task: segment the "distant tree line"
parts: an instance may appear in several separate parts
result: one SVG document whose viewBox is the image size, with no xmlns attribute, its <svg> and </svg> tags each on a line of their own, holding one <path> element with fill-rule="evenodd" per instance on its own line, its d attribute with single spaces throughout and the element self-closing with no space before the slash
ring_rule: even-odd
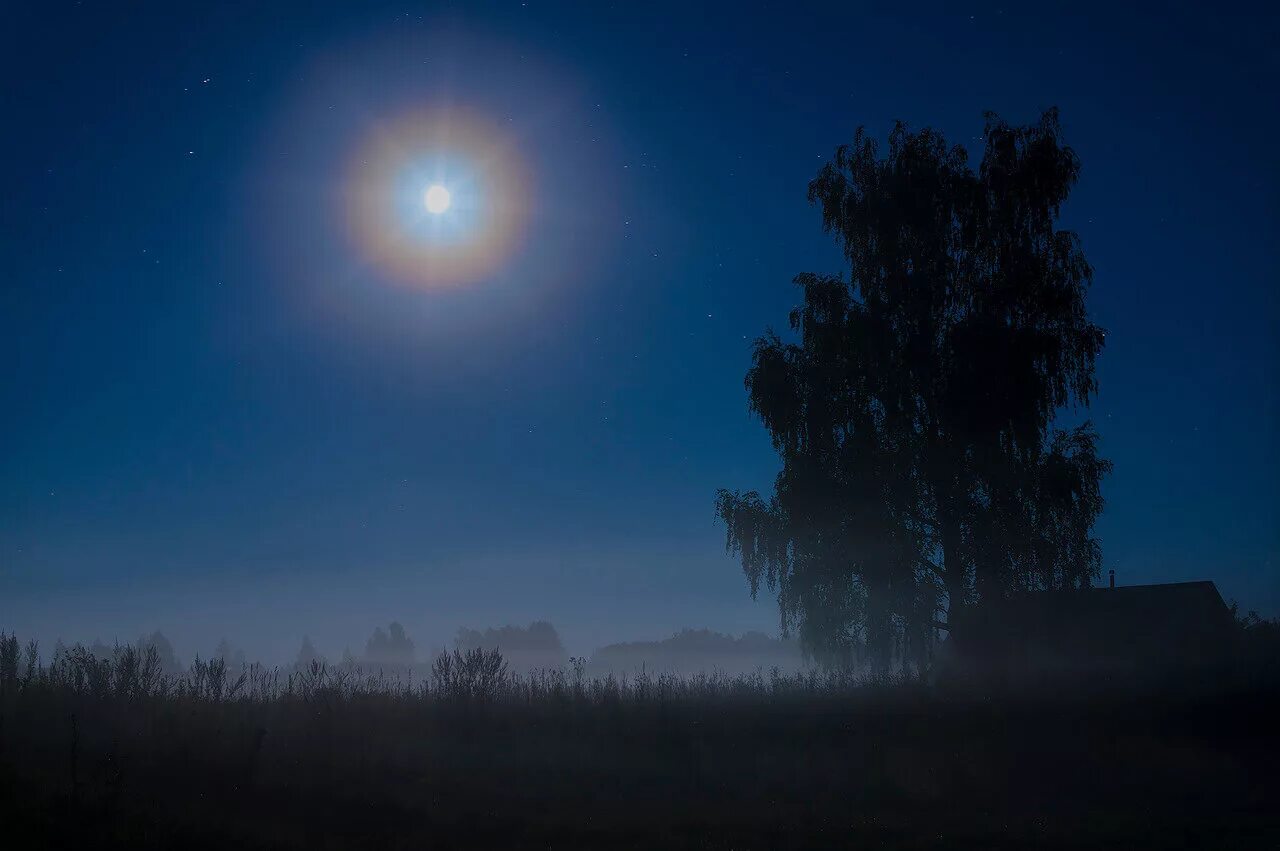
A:
<svg viewBox="0 0 1280 851">
<path fill-rule="evenodd" d="M 793 672 L 804 668 L 804 659 L 798 643 L 792 639 L 777 639 L 760 632 L 748 632 L 736 637 L 707 630 L 685 629 L 664 640 L 626 642 L 607 645 L 596 650 L 589 661 L 592 673 L 633 674 L 647 672 L 687 674 L 718 671 L 732 676 L 759 670 Z"/>
<path fill-rule="evenodd" d="M 439 649 L 423 659 L 400 654 L 393 659 L 404 667 L 383 666 L 349 655 L 336 666 L 323 657 L 306 637 L 293 663 L 280 670 L 245 661 L 245 654 L 223 638 L 214 654 L 203 661 L 198 655 L 185 667 L 179 663 L 171 645 L 158 630 L 132 644 L 107 645 L 100 641 L 68 646 L 59 640 L 43 657 L 36 641 L 21 643 L 15 635 L 0 634 L 0 681 L 14 682 L 36 678 L 41 670 L 65 677 L 70 672 L 89 685 L 94 675 L 112 682 L 158 683 L 161 678 L 193 684 L 202 695 L 212 682 L 228 689 L 246 670 L 256 670 L 256 689 L 281 687 L 270 671 L 286 676 L 324 669 L 339 677 L 359 674 L 352 682 L 395 684 L 399 674 L 421 665 L 412 681 L 435 680 L 454 683 L 447 688 L 471 689 L 458 683 L 487 682 L 513 674 L 538 676 L 545 672 L 588 674 L 595 677 L 646 675 L 652 677 L 694 675 L 812 677 L 813 668 L 806 665 L 797 640 L 750 632 L 737 637 L 702 629 L 684 629 L 664 640 L 615 643 L 598 648 L 590 659 L 568 659 L 553 625 L 541 620 L 529 626 L 461 631 L 452 651 Z M 1268 685 L 1280 684 L 1280 620 L 1264 618 L 1252 611 L 1243 616 L 1234 603 L 1230 609 L 1235 625 L 1229 666 L 1237 682 Z M 413 644 L 401 627 L 375 630 L 368 644 L 378 648 L 383 640 L 395 641 L 400 651 Z M 560 664 L 529 664 L 521 668 L 509 663 L 508 654 L 526 654 L 526 662 L 543 661 Z M 502 640 L 506 638 L 514 649 L 508 652 Z"/>
<path fill-rule="evenodd" d="M 590 658 L 580 662 L 594 674 L 629 674 L 637 672 L 683 674 L 719 672 L 732 675 L 760 670 L 796 671 L 805 666 L 799 646 L 793 639 L 777 639 L 760 632 L 748 632 L 737 637 L 708 630 L 687 628 L 665 639 L 616 643 L 597 648 Z M 310 636 L 304 636 L 287 669 L 301 672 L 317 665 L 396 676 L 429 669 L 442 654 L 451 655 L 449 648 L 439 647 L 421 653 L 401 623 L 375 627 L 360 656 L 346 648 L 336 662 L 319 650 Z M 482 629 L 460 628 L 451 648 L 464 656 L 473 651 L 498 652 L 511 673 L 525 674 L 543 670 L 568 670 L 572 661 L 553 623 L 537 620 L 525 626 L 510 625 Z M 158 630 L 129 645 L 141 652 L 154 651 L 161 673 L 174 676 L 189 670 L 179 660 L 170 641 Z M 237 673 L 252 664 L 244 650 L 223 637 L 210 656 L 192 661 L 223 663 L 229 672 Z M 115 659 L 121 647 L 94 640 L 87 652 L 106 663 Z M 67 652 L 60 641 L 54 654 Z"/>
</svg>

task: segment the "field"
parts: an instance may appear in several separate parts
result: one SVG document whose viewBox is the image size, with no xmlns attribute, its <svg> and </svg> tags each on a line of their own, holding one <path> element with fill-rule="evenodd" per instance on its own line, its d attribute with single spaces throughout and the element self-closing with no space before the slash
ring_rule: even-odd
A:
<svg viewBox="0 0 1280 851">
<path fill-rule="evenodd" d="M 589 679 L 577 671 L 511 678 L 493 654 L 458 656 L 418 683 L 331 669 L 229 672 L 220 663 L 198 663 L 183 677 L 164 677 L 146 655 L 125 647 L 107 662 L 76 648 L 49 664 L 25 661 L 12 641 L 0 651 L 0 819 L 8 848 L 403 848 L 450 847 L 1271 848 L 1280 846 L 1278 692 L 1256 686 L 1195 693 L 1116 693 L 1100 696 L 945 693 L 918 683 L 862 680 L 840 675 Z"/>
</svg>

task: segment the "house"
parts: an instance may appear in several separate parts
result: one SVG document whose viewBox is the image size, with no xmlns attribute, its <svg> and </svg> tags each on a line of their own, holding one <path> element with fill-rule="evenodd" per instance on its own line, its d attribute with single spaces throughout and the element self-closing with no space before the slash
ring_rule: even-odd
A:
<svg viewBox="0 0 1280 851">
<path fill-rule="evenodd" d="M 1178 683 L 1191 686 L 1216 677 L 1230 664 L 1236 631 L 1233 616 L 1212 582 L 1204 581 L 1115 587 L 1113 571 L 1110 587 L 1048 592 L 1030 592 L 969 606 L 954 614 L 944 657 L 948 675 L 989 684 L 1070 683 L 1103 687 L 1133 684 Z"/>
</svg>

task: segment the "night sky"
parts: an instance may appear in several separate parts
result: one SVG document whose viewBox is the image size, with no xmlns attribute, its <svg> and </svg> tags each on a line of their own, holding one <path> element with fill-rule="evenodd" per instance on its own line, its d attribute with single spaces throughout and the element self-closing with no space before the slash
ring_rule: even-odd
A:
<svg viewBox="0 0 1280 851">
<path fill-rule="evenodd" d="M 840 257 L 805 199 L 807 181 L 860 124 L 882 139 L 895 118 L 938 128 L 978 157 L 984 109 L 1023 124 L 1055 104 L 1084 171 L 1064 215 L 1097 271 L 1090 307 L 1108 333 L 1092 415 L 1114 466 L 1097 532 L 1120 583 L 1212 579 L 1245 609 L 1280 612 L 1280 354 L 1276 293 L 1280 205 L 1277 20 L 1190 5 L 1128 12 L 1125 4 L 887 5 L 589 3 L 307 3 L 232 4 L 15 3 L 6 7 L 3 41 L 0 338 L 0 627 L 43 638 L 127 640 L 159 626 L 187 659 L 226 635 L 264 656 L 285 658 L 307 632 L 328 655 L 362 645 L 374 625 L 400 619 L 421 643 L 443 643 L 457 627 L 551 619 L 572 651 L 694 627 L 777 630 L 773 599 L 753 603 L 712 512 L 717 487 L 768 489 L 777 466 L 762 426 L 748 417 L 742 381 L 752 339 L 770 325 L 784 328 L 798 271 L 839 271 Z M 466 282 L 410 281 L 350 225 L 351 194 L 371 139 L 421 113 L 476 130 L 520 175 L 505 190 L 523 206 L 520 226 Z"/>
</svg>

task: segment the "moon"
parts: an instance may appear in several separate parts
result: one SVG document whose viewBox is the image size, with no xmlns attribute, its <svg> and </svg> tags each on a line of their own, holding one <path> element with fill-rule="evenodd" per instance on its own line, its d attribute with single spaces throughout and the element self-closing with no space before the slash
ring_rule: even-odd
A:
<svg viewBox="0 0 1280 851">
<path fill-rule="evenodd" d="M 482 116 L 461 110 L 426 107 L 410 111 L 399 117 L 377 121 L 350 156 L 343 205 L 352 239 L 367 263 L 387 282 L 425 289 L 436 289 L 491 280 L 491 274 L 507 262 L 522 243 L 528 217 L 532 176 L 508 127 L 492 123 Z"/>
<path fill-rule="evenodd" d="M 451 195 L 448 189 L 438 184 L 433 184 L 424 191 L 424 203 L 428 212 L 438 215 L 447 211 L 451 203 Z"/>
</svg>

